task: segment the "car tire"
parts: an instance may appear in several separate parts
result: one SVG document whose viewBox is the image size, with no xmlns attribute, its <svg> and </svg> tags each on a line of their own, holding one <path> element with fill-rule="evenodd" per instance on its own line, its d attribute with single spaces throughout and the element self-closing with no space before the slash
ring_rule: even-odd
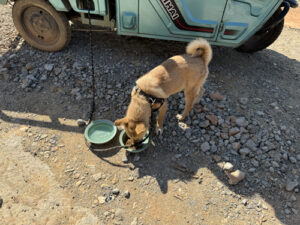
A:
<svg viewBox="0 0 300 225">
<path fill-rule="evenodd" d="M 283 20 L 270 30 L 265 32 L 261 34 L 259 32 L 253 36 L 242 45 L 235 50 L 242 52 L 251 53 L 259 51 L 264 49 L 271 45 L 274 41 L 278 38 L 282 31 L 284 26 L 284 18 Z M 273 22 L 274 18 L 276 18 L 276 16 L 280 14 L 281 10 L 280 9 L 276 11 L 276 12 L 266 24 L 262 29 L 263 29 Z"/>
<path fill-rule="evenodd" d="M 71 28 L 68 20 L 65 14 L 60 12 L 56 11 L 54 7 L 44 0 L 19 0 L 15 2 L 12 11 L 12 15 L 14 24 L 16 28 L 21 35 L 27 43 L 36 48 L 40 50 L 51 52 L 59 51 L 60 50 L 67 46 L 71 38 Z"/>
</svg>

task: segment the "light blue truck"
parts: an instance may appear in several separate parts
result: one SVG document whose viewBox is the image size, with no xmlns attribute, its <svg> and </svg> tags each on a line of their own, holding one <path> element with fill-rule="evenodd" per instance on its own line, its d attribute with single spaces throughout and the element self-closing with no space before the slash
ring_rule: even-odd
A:
<svg viewBox="0 0 300 225">
<path fill-rule="evenodd" d="M 46 51 L 58 51 L 64 48 L 69 42 L 71 38 L 71 22 L 84 25 L 90 23 L 98 29 L 107 29 L 118 32 L 117 34 L 178 41 L 189 41 L 198 37 L 206 38 L 212 45 L 232 47 L 244 52 L 253 52 L 261 50 L 273 43 L 279 36 L 283 28 L 285 16 L 291 7 L 299 6 L 296 0 L 15 0 L 13 1 L 12 15 L 15 26 L 23 38 L 34 47 Z M 0 4 L 6 4 L 9 0 L 0 0 Z"/>
</svg>

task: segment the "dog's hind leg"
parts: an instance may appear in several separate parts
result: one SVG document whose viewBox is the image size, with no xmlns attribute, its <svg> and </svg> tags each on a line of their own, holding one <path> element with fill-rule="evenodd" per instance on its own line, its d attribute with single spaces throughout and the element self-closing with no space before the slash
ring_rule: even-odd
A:
<svg viewBox="0 0 300 225">
<path fill-rule="evenodd" d="M 185 88 L 187 89 L 184 90 L 185 100 L 185 108 L 182 114 L 179 114 L 176 116 L 178 120 L 182 120 L 186 117 L 189 112 L 193 107 L 195 100 L 197 96 L 200 92 L 199 91 L 199 87 L 197 86 L 198 87 L 194 87 L 190 89 Z"/>
<path fill-rule="evenodd" d="M 167 111 L 167 100 L 165 100 L 165 101 L 159 110 L 159 113 L 157 117 L 156 132 L 157 135 L 161 135 L 163 132 L 163 123 L 166 111 Z"/>
<path fill-rule="evenodd" d="M 199 102 L 203 96 L 205 92 L 205 88 L 201 87 L 200 88 L 196 97 L 195 96 L 194 104 L 200 103 Z"/>
</svg>

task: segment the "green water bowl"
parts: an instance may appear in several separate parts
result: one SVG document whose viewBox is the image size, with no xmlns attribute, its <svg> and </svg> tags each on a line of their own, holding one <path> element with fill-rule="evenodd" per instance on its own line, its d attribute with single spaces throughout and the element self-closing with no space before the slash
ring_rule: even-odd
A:
<svg viewBox="0 0 300 225">
<path fill-rule="evenodd" d="M 117 132 L 117 129 L 115 125 L 111 121 L 107 120 L 98 120 L 91 122 L 86 128 L 84 134 L 87 141 L 94 144 L 103 144 L 108 142 L 112 140 L 115 136 Z"/>
<path fill-rule="evenodd" d="M 141 145 L 139 148 L 135 149 L 126 147 L 125 149 L 129 152 L 136 153 L 137 153 L 141 152 L 145 150 L 149 147 L 150 143 L 150 138 L 148 137 Z M 120 134 L 119 138 L 119 142 L 121 146 L 125 146 L 128 139 L 128 135 L 127 137 L 126 133 L 124 129 Z M 147 134 L 145 135 L 148 135 L 148 131 Z"/>
</svg>

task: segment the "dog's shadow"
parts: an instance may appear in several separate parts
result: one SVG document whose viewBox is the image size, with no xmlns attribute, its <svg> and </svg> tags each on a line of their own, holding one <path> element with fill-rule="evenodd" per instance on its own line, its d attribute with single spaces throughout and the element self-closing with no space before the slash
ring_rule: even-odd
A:
<svg viewBox="0 0 300 225">
<path fill-rule="evenodd" d="M 200 167 L 207 167 L 206 161 L 208 160 L 198 161 L 195 157 L 192 161 L 190 157 L 181 157 L 180 159 L 176 158 L 174 154 L 162 146 L 156 147 L 151 147 L 143 152 L 138 153 L 138 157 L 132 153 L 128 155 L 128 162 L 135 166 L 132 168 L 138 169 L 138 175 L 137 179 L 142 179 L 149 176 L 154 178 L 159 186 L 162 193 L 166 194 L 168 191 L 168 182 L 174 180 L 181 181 L 185 183 L 193 179 L 199 178 L 196 176 L 197 172 Z M 136 158 L 140 158 L 137 162 Z"/>
</svg>

